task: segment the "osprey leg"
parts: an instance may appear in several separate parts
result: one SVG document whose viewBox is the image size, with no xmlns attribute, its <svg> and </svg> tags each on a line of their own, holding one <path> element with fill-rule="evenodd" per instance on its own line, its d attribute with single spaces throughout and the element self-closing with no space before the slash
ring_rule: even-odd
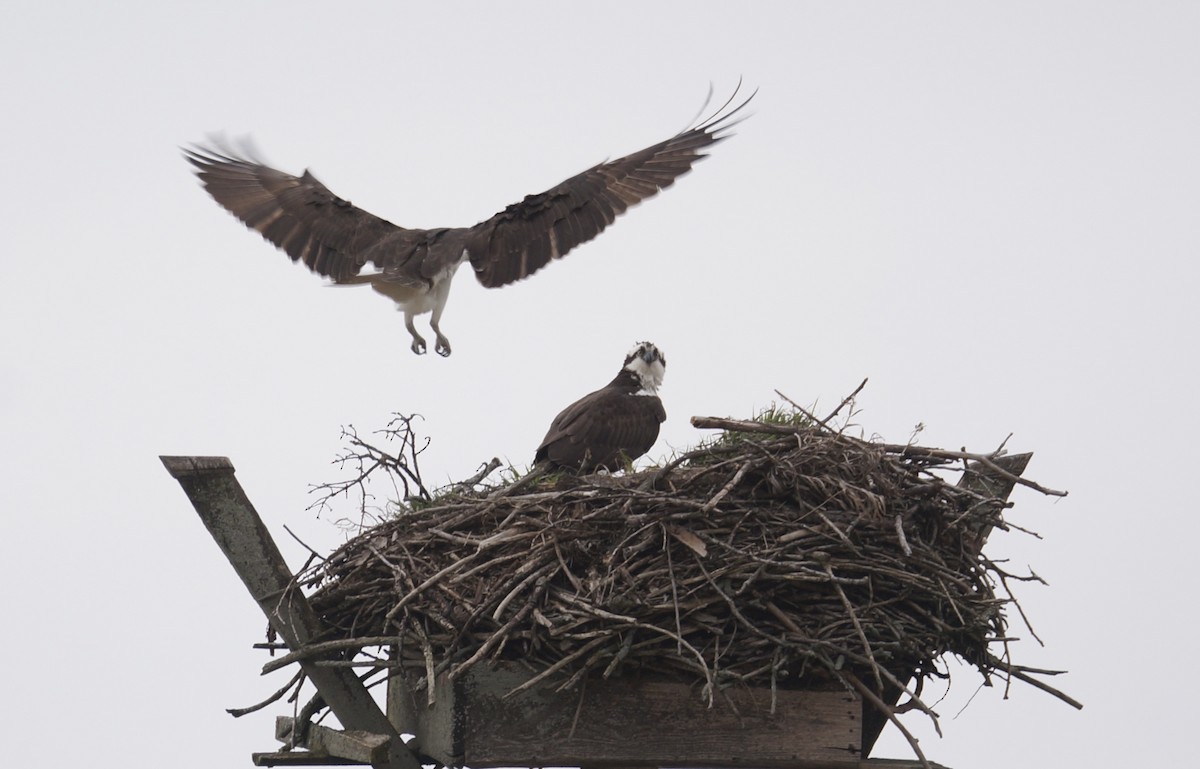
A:
<svg viewBox="0 0 1200 769">
<path fill-rule="evenodd" d="M 418 355 L 425 354 L 427 349 L 426 340 L 415 330 L 414 320 L 415 314 L 405 308 L 405 325 L 413 340 L 411 347 L 412 352 Z"/>
<path fill-rule="evenodd" d="M 440 330 L 439 324 L 440 318 L 445 306 L 444 300 L 435 306 L 432 312 L 430 324 L 436 335 L 436 352 L 443 357 L 448 357 L 451 353 L 451 348 L 448 338 L 444 336 Z"/>
</svg>

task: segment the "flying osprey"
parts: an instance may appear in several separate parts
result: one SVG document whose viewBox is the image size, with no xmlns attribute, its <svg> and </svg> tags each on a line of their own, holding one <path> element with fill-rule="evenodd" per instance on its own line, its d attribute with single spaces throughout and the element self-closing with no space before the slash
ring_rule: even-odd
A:
<svg viewBox="0 0 1200 769">
<path fill-rule="evenodd" d="M 579 399 L 556 416 L 536 452 L 534 464 L 586 472 L 598 469 L 616 470 L 647 452 L 657 439 L 660 425 L 667 416 L 657 392 L 665 372 L 666 358 L 651 342 L 640 342 L 628 353 L 622 368 L 608 385 Z"/>
<path fill-rule="evenodd" d="M 467 228 L 407 229 L 364 211 L 332 192 L 306 170 L 300 178 L 266 166 L 249 156 L 223 147 L 196 146 L 183 152 L 210 195 L 237 218 L 312 271 L 339 284 L 367 285 L 396 302 L 404 314 L 414 353 L 424 354 L 427 342 L 414 328 L 414 316 L 429 312 L 439 355 L 448 356 L 452 348 L 439 326 L 453 276 L 462 263 L 469 260 L 479 282 L 490 289 L 523 279 L 602 232 L 620 213 L 669 186 L 707 154 L 701 151 L 728 136 L 735 116 L 755 95 L 730 109 L 735 94 L 709 118 L 664 141 L 617 160 L 601 163 L 542 193 L 529 196 L 484 221 Z"/>
</svg>

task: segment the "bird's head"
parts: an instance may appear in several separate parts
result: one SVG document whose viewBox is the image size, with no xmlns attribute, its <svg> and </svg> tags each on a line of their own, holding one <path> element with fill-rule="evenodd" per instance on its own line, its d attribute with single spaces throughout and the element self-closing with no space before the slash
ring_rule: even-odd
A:
<svg viewBox="0 0 1200 769">
<path fill-rule="evenodd" d="M 666 362 L 665 357 L 659 349 L 651 342 L 640 342 L 633 347 L 627 355 L 625 360 L 624 369 L 633 373 L 639 380 L 642 390 L 641 394 L 655 395 L 662 383 Z"/>
</svg>

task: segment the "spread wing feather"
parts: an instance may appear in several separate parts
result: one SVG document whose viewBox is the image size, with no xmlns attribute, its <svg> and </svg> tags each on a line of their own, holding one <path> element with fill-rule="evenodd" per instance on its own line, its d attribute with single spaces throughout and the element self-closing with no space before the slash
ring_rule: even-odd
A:
<svg viewBox="0 0 1200 769">
<path fill-rule="evenodd" d="M 704 150 L 728 137 L 730 129 L 738 122 L 732 119 L 753 97 L 748 98 L 726 112 L 732 98 L 713 116 L 669 139 L 619 159 L 599 164 L 540 194 L 530 195 L 469 230 L 466 240 L 470 259 L 480 283 L 490 288 L 503 286 L 531 275 L 554 259 L 562 257 L 575 247 L 595 237 L 628 208 L 651 197 L 688 172 L 697 161 L 707 156 Z"/>
<path fill-rule="evenodd" d="M 249 155 L 223 147 L 196 146 L 183 152 L 208 192 L 222 206 L 295 260 L 340 283 L 354 280 L 369 262 L 387 280 L 424 288 L 467 249 L 478 280 L 486 287 L 499 287 L 526 277 L 600 233 L 628 208 L 668 187 L 707 154 L 703 151 L 729 136 L 737 115 L 755 94 L 729 110 L 737 91 L 711 117 L 669 139 L 619 159 L 599 164 L 540 194 L 530 195 L 470 229 L 406 229 L 365 211 L 338 196 L 307 171 L 299 177 L 266 166 Z"/>
<path fill-rule="evenodd" d="M 184 151 L 185 156 L 196 168 L 196 173 L 211 196 L 237 218 L 289 255 L 293 261 L 302 262 L 313 271 L 336 281 L 345 281 L 357 275 L 369 261 L 382 270 L 399 266 L 408 260 L 430 233 L 422 230 L 408 230 L 363 210 L 336 195 L 308 171 L 299 177 L 277 170 L 226 148 L 219 150 L 197 146 Z"/>
</svg>

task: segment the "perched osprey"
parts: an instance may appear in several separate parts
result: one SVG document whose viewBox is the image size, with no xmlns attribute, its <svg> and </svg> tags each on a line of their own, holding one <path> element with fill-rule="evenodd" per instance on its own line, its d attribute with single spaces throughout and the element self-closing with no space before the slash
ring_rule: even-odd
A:
<svg viewBox="0 0 1200 769">
<path fill-rule="evenodd" d="M 338 284 L 367 285 L 395 301 L 404 314 L 414 353 L 424 354 L 427 343 L 414 327 L 414 316 L 429 312 L 439 355 L 448 356 L 452 348 L 439 326 L 453 276 L 462 263 L 469 261 L 480 284 L 493 289 L 524 278 L 602 232 L 620 213 L 669 186 L 707 154 L 701 151 L 728 136 L 735 116 L 754 96 L 729 109 L 736 93 L 710 117 L 671 138 L 630 155 L 594 166 L 542 193 L 528 196 L 481 223 L 464 228 L 406 229 L 360 209 L 332 192 L 306 170 L 300 178 L 266 166 L 249 156 L 223 147 L 197 147 L 183 150 L 206 189 L 217 202 L 295 260 Z"/>
<path fill-rule="evenodd" d="M 589 472 L 598 469 L 616 470 L 647 452 L 657 439 L 660 425 L 667 416 L 657 392 L 665 372 L 666 358 L 651 342 L 640 342 L 628 353 L 622 368 L 608 385 L 579 399 L 556 416 L 535 454 L 535 465 L 565 468 L 582 472 Z"/>
</svg>

